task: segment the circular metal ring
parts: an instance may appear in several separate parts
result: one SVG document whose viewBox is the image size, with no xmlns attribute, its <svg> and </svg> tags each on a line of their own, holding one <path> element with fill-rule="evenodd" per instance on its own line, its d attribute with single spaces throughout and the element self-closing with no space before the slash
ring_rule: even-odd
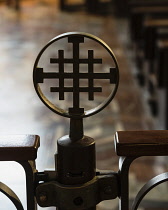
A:
<svg viewBox="0 0 168 210">
<path fill-rule="evenodd" d="M 103 41 L 99 38 L 93 35 L 87 33 L 81 32 L 68 32 L 55 37 L 41 50 L 37 57 L 35 61 L 33 72 L 33 81 L 35 89 L 38 95 L 42 101 L 49 109 L 58 114 L 65 117 L 72 118 L 83 118 L 88 117 L 95 114 L 99 112 L 103 109 L 111 102 L 115 95 L 117 91 L 119 82 L 119 71 L 117 61 L 114 54 L 113 53 L 109 46 Z M 36 81 L 37 81 L 36 75 L 36 71 L 38 71 L 38 68 L 37 68 L 39 60 L 44 52 L 50 45 L 59 40 L 67 37 L 71 37 L 72 36 L 83 37 L 91 39 L 95 41 L 104 47 L 108 52 L 112 58 L 114 62 L 116 70 L 115 76 L 116 80 L 115 86 L 113 91 L 111 93 L 106 100 L 96 107 L 86 111 L 84 111 L 84 113 L 80 115 L 75 116 L 64 110 L 56 106 L 46 98 L 41 89 L 39 85 Z"/>
</svg>

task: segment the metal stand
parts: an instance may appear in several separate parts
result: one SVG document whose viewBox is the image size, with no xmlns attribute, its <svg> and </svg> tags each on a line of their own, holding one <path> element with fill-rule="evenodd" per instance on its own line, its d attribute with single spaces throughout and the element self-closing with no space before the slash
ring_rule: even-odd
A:
<svg viewBox="0 0 168 210">
<path fill-rule="evenodd" d="M 70 118 L 70 130 L 69 135 L 61 137 L 57 142 L 57 153 L 55 157 L 56 166 L 55 177 L 54 179 L 51 178 L 50 173 L 45 172 L 48 177 L 44 184 L 37 184 L 36 192 L 36 196 L 38 204 L 43 207 L 52 206 L 56 206 L 58 210 L 71 209 L 76 209 L 95 210 L 98 203 L 103 200 L 114 198 L 118 197 L 118 176 L 114 171 L 107 174 L 96 172 L 95 153 L 95 143 L 93 138 L 84 135 L 83 128 L 83 118 L 93 115 L 105 108 L 113 98 L 117 90 L 119 78 L 117 62 L 111 50 L 103 41 L 92 35 L 84 33 L 73 32 L 64 34 L 55 38 L 44 47 L 36 59 L 34 69 L 34 85 L 37 93 L 44 104 L 56 113 L 62 116 Z M 72 45 L 72 50 L 73 58 L 64 58 L 64 50 L 58 50 L 58 58 L 51 58 L 50 63 L 58 64 L 58 72 L 44 72 L 43 68 L 38 65 L 41 56 L 46 49 L 52 44 L 61 39 L 66 39 L 68 43 Z M 109 73 L 105 72 L 99 73 L 94 73 L 94 64 L 102 64 L 102 58 L 94 58 L 94 51 L 89 49 L 88 52 L 88 58 L 80 58 L 80 46 L 85 43 L 85 39 L 90 39 L 97 42 L 107 50 L 114 66 L 109 69 Z M 80 92 L 88 92 L 88 100 L 94 100 L 94 92 L 102 92 L 102 87 L 94 87 L 94 79 L 102 79 L 110 81 L 110 84 L 113 84 L 113 88 L 109 98 L 97 107 L 91 110 L 85 111 L 83 107 L 80 107 Z M 40 83 L 44 83 L 44 79 L 52 79 L 54 78 L 59 80 L 59 87 L 50 87 L 51 92 L 59 92 L 59 100 L 64 100 L 65 96 L 64 95 L 65 92 L 72 92 L 73 97 L 72 106 L 68 108 L 68 112 L 52 104 L 43 94 L 40 87 Z M 73 79 L 73 87 L 64 87 L 64 79 Z M 73 72 L 69 73 L 64 68 L 65 63 L 73 64 Z M 88 79 L 88 87 L 80 87 L 80 79 Z M 88 68 L 85 73 L 80 71 L 80 64 L 87 64 Z M 45 181 L 39 178 L 38 181 Z"/>
<path fill-rule="evenodd" d="M 135 157 L 120 157 L 119 162 L 119 167 L 120 183 L 120 188 L 119 205 L 119 210 L 129 210 L 129 176 L 128 178 L 129 174 L 129 170 L 131 163 L 137 158 Z"/>
<path fill-rule="evenodd" d="M 27 210 L 36 210 L 38 204 L 42 207 L 48 207 L 53 206 L 60 210 L 96 210 L 96 205 L 102 201 L 119 198 L 119 210 L 129 210 L 129 167 L 136 158 L 144 156 L 168 156 L 168 131 L 120 131 L 116 133 L 114 140 L 117 155 L 120 157 L 119 164 L 119 172 L 107 171 L 96 171 L 95 154 L 95 141 L 90 137 L 85 136 L 83 130 L 83 118 L 96 114 L 105 108 L 110 103 L 117 91 L 119 79 L 118 66 L 114 56 L 110 48 L 100 39 L 92 35 L 84 33 L 73 32 L 60 35 L 49 42 L 42 50 L 39 54 L 35 62 L 33 77 L 34 79 L 34 85 L 37 93 L 46 106 L 59 115 L 70 118 L 70 129 L 69 134 L 58 139 L 57 144 L 57 152 L 55 155 L 55 169 L 51 171 L 37 172 L 35 166 L 35 161 L 37 154 L 37 149 L 39 146 L 39 137 L 31 135 L 18 137 L 12 136 L 12 142 L 9 136 L 9 145 L 6 139 L 0 138 L 0 161 L 14 160 L 21 164 L 25 170 L 26 174 L 27 200 Z M 57 64 L 57 72 L 44 72 L 43 68 L 39 66 L 39 61 L 44 51 L 52 44 L 61 39 L 66 39 L 67 43 L 71 45 L 73 58 L 64 58 L 64 50 L 58 50 L 57 58 L 50 58 L 50 64 Z M 102 73 L 94 72 L 94 64 L 102 64 L 102 58 L 94 58 L 94 51 L 89 49 L 87 58 L 80 58 L 80 46 L 85 43 L 85 39 L 90 39 L 96 42 L 106 49 L 112 59 L 113 66 Z M 98 79 L 108 80 L 113 87 L 112 91 L 108 98 L 96 107 L 90 110 L 86 110 L 80 106 L 80 93 L 84 92 L 88 93 L 88 100 L 94 100 L 94 92 L 102 92 L 102 87 L 94 87 L 94 79 Z M 55 79 L 59 80 L 59 87 L 50 87 L 50 92 L 58 92 L 58 100 L 64 100 L 65 94 L 71 92 L 73 97 L 72 102 L 68 110 L 64 110 L 52 103 L 42 92 L 40 85 L 46 79 Z M 132 210 L 136 210 L 144 196 L 152 189 L 159 184 L 168 180 L 168 173 L 164 173 L 152 179 L 144 185 L 135 198 L 133 205 Z M 23 206 L 15 193 L 4 184 L 0 182 L 0 191 L 4 193 L 13 203 L 18 210 L 23 210 Z M 64 63 L 73 64 L 73 72 L 67 72 L 64 68 Z M 65 86 L 64 79 L 73 79 L 72 87 Z M 80 79 L 88 79 L 88 87 L 80 86 Z M 80 72 L 80 64 L 87 64 L 88 68 L 85 72 Z M 19 142 L 20 144 L 13 143 L 13 138 Z M 10 149 L 10 157 L 8 153 Z"/>
<path fill-rule="evenodd" d="M 58 177 L 57 181 L 62 184 L 67 185 L 73 187 L 73 185 L 80 185 L 84 184 L 88 182 L 94 178 L 96 174 L 95 171 L 95 143 L 93 139 L 89 137 L 84 137 L 78 140 L 74 141 L 68 136 L 64 136 L 58 140 L 58 153 L 56 156 L 56 165 L 57 169 Z M 78 207 L 82 206 L 86 197 L 86 195 L 82 195 L 81 197 L 80 195 L 76 197 L 73 200 L 74 205 Z M 96 209 L 94 208 L 96 207 L 92 208 L 90 209 Z"/>
</svg>

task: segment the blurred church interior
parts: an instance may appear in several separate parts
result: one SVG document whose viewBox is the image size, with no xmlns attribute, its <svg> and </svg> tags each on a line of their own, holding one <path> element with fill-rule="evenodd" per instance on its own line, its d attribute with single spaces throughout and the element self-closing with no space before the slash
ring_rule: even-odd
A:
<svg viewBox="0 0 168 210">
<path fill-rule="evenodd" d="M 168 70 L 168 0 L 0 0 L 0 108 L 0 135 L 12 134 L 36 134 L 40 136 L 40 145 L 36 162 L 36 166 L 39 171 L 54 167 L 54 155 L 57 150 L 56 140 L 62 136 L 68 134 L 69 130 L 69 120 L 57 115 L 49 110 L 39 99 L 33 87 L 32 75 L 34 62 L 40 50 L 54 37 L 66 32 L 76 31 L 90 33 L 100 38 L 109 45 L 117 59 L 120 75 L 119 87 L 116 95 L 112 102 L 104 110 L 92 117 L 84 119 L 84 126 L 85 134 L 95 139 L 96 143 L 96 160 L 98 169 L 118 171 L 118 157 L 115 152 L 113 140 L 116 131 L 145 130 L 167 130 L 168 126 Z M 168 168 L 167 157 L 145 157 L 135 160 L 130 169 L 130 204 L 141 187 L 148 180 L 160 173 L 165 172 Z M 17 194 L 26 209 L 25 186 L 24 172 L 18 163 L 10 161 L 0 161 L 0 181 L 11 187 Z M 164 210 L 168 209 L 168 189 L 167 184 L 163 183 L 151 191 L 140 205 L 140 210 Z M 97 207 L 98 210 L 118 210 L 118 199 L 110 201 L 103 201 Z M 11 210 L 15 209 L 12 203 L 0 192 L 0 210 Z M 45 208 L 49 210 L 55 209 L 54 207 Z"/>
</svg>

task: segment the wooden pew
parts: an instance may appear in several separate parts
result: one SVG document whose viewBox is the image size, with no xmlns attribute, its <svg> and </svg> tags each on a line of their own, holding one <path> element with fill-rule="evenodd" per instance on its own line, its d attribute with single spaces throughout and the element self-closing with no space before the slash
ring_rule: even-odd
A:
<svg viewBox="0 0 168 210">
<path fill-rule="evenodd" d="M 151 20 L 146 20 L 144 23 L 144 55 L 145 59 L 149 60 L 149 63 L 151 60 L 151 65 L 149 71 L 152 72 L 153 72 L 153 65 L 152 67 L 153 62 L 152 62 L 155 57 L 155 48 L 157 39 L 160 38 L 168 37 L 168 19 L 149 19 Z M 165 29 L 167 30 L 164 30 Z"/>
<path fill-rule="evenodd" d="M 149 19 L 144 22 L 143 35 L 143 49 L 142 47 L 143 53 L 143 58 L 145 65 L 147 65 L 148 66 L 144 68 L 145 72 L 144 71 L 145 75 L 143 76 L 148 77 L 149 75 L 149 74 L 153 73 L 154 63 L 155 55 L 155 51 L 156 43 L 157 39 L 161 38 L 168 37 L 168 23 L 168 19 Z M 163 29 L 167 29 L 167 30 L 164 31 Z"/>
<path fill-rule="evenodd" d="M 91 13 L 95 14 L 93 13 L 100 14 L 107 14 L 109 9 L 111 6 L 111 0 L 107 1 L 108 2 L 103 2 L 100 0 L 84 0 L 82 4 L 81 3 L 77 4 L 69 4 L 68 1 L 64 0 L 60 0 L 59 2 L 60 8 L 61 10 L 72 11 L 77 11 L 82 9 L 83 11 L 84 9 L 88 12 Z"/>
<path fill-rule="evenodd" d="M 129 19 L 132 45 L 135 51 L 134 55 L 135 57 L 138 70 L 137 76 L 140 84 L 143 85 L 145 91 L 147 96 L 147 102 L 149 103 L 152 114 L 155 116 L 159 115 L 159 119 L 163 121 L 161 128 L 168 128 L 168 123 L 166 124 L 164 118 L 166 116 L 162 113 L 161 115 L 162 109 L 166 113 L 167 108 L 165 108 L 167 102 L 163 102 L 164 94 L 163 92 L 168 89 L 165 85 L 162 92 L 159 86 L 158 81 L 159 79 L 161 83 L 161 78 L 158 77 L 158 75 L 163 76 L 162 81 L 164 78 L 163 74 L 164 71 L 162 65 L 161 67 L 157 66 L 157 73 L 156 70 L 156 66 L 155 62 L 158 56 L 158 54 L 158 52 L 156 56 L 156 51 L 158 40 L 162 40 L 168 39 L 168 0 L 134 0 L 130 1 L 126 1 L 129 6 Z M 161 57 L 163 53 L 159 53 Z M 166 44 L 163 45 L 166 47 Z"/>
<path fill-rule="evenodd" d="M 140 85 L 145 86 L 148 88 L 149 82 L 148 84 L 148 79 L 149 75 L 153 72 L 153 61 L 155 58 L 155 48 L 157 39 L 161 38 L 168 37 L 168 19 L 153 19 L 149 18 L 151 19 L 146 19 L 143 24 L 143 32 L 140 41 L 135 42 L 135 48 L 134 46 L 136 63 L 137 64 L 138 70 L 137 76 L 139 81 Z"/>
<path fill-rule="evenodd" d="M 137 7 L 153 7 L 153 6 L 155 7 L 164 6 L 168 5 L 168 0 L 114 0 L 114 2 L 116 10 L 116 14 L 122 16 L 128 16 L 130 13 L 132 8 Z"/>
<path fill-rule="evenodd" d="M 129 1 L 129 25 L 132 43 L 135 48 L 137 47 L 139 49 L 137 50 L 138 52 L 142 45 L 143 47 L 143 24 L 146 19 L 153 18 L 168 18 L 168 0 L 159 0 L 161 1 L 155 0 L 131 0 L 133 1 Z M 139 62 L 138 55 L 137 56 L 137 63 L 140 68 L 142 67 L 141 64 L 141 62 Z"/>
<path fill-rule="evenodd" d="M 59 2 L 59 6 L 60 10 L 65 11 L 63 10 L 68 11 L 73 11 L 78 10 L 84 7 L 84 4 L 75 4 L 77 3 L 73 4 L 69 4 L 68 1 L 64 0 L 60 0 Z"/>
<path fill-rule="evenodd" d="M 145 67 L 138 72 L 145 81 L 146 86 L 149 93 L 148 102 L 150 106 L 153 115 L 158 117 L 159 123 L 160 128 L 164 129 L 168 129 L 168 72 L 168 19 L 148 19 L 144 22 L 143 29 L 144 27 L 143 40 L 144 42 L 142 50 L 143 50 L 143 67 Z"/>
<path fill-rule="evenodd" d="M 164 6 L 160 6 L 140 7 L 133 7 L 130 11 L 129 23 L 130 27 L 131 37 L 132 41 L 137 42 L 135 41 L 140 41 L 142 38 L 143 22 L 144 22 L 146 18 L 159 18 L 164 17 L 162 18 L 168 17 L 168 4 Z M 138 34 L 137 32 L 138 30 Z"/>
<path fill-rule="evenodd" d="M 167 39 L 161 39 L 157 41 L 156 46 L 156 54 L 155 71 L 155 75 L 157 87 L 156 91 L 155 91 L 157 103 L 158 103 L 158 126 L 159 126 L 163 129 L 168 129 L 168 36 Z"/>
<path fill-rule="evenodd" d="M 164 81 L 164 86 L 165 87 L 160 87 L 161 83 L 163 85 L 163 80 L 168 77 L 165 74 L 165 68 L 161 61 L 165 58 L 166 48 L 166 41 L 164 41 L 168 39 L 168 6 L 167 1 L 145 1 L 145 2 L 137 0 L 138 1 L 132 1 L 134 5 L 131 12 L 132 12 L 130 20 L 131 37 L 136 51 L 136 61 L 138 68 L 139 66 L 138 77 L 141 85 L 143 84 L 148 92 L 148 102 L 150 106 L 153 115 L 158 117 L 159 121 L 164 123 L 160 123 L 160 128 L 168 129 L 168 108 L 167 106 L 168 102 L 167 97 L 165 98 L 168 89 Z M 157 44 L 161 42 L 165 44 L 161 45 L 164 46 L 164 50 Z M 143 4 L 148 6 L 142 6 Z M 154 6 L 158 4 L 160 6 Z M 157 54 L 155 53 L 157 48 Z M 157 64 L 155 63 L 158 59 Z M 164 64 L 166 61 L 164 59 Z"/>
<path fill-rule="evenodd" d="M 137 6 L 141 7 L 146 6 L 166 6 L 164 5 L 168 4 L 168 0 L 129 0 L 128 3 L 130 7 L 136 6 L 137 8 Z"/>
<path fill-rule="evenodd" d="M 15 7 L 13 8 L 18 11 L 19 9 L 20 11 L 20 0 L 6 0 L 6 2 L 7 6 L 11 7 Z"/>
<path fill-rule="evenodd" d="M 148 91 L 148 102 L 150 106 L 153 115 L 156 117 L 160 108 L 158 108 L 159 101 L 156 96 L 156 90 L 158 87 L 156 80 L 157 82 L 157 77 L 155 69 L 155 60 L 157 59 L 156 50 L 156 46 L 157 40 L 162 39 L 168 39 L 168 19 L 149 19 L 144 22 L 144 35 L 143 33 L 144 39 L 144 43 L 142 49 L 143 53 L 141 53 L 141 55 L 143 54 L 142 59 L 141 57 L 143 64 L 143 68 L 139 70 L 139 75 L 138 75 L 144 83 L 145 90 Z"/>
<path fill-rule="evenodd" d="M 145 1 L 134 1 L 136 0 L 132 1 L 132 4 L 130 8 L 129 25 L 132 44 L 132 45 L 135 51 L 135 58 L 138 70 L 139 68 L 140 70 L 137 75 L 140 84 L 144 86 L 144 77 L 142 73 L 144 54 L 144 47 L 145 49 L 144 39 L 146 38 L 146 34 L 148 34 L 146 31 L 147 25 L 146 27 L 147 22 L 151 21 L 154 19 L 167 19 L 168 17 L 168 1 L 164 1 L 164 7 L 162 1 L 160 1 L 160 6 L 158 1 L 153 1 L 153 5 L 152 6 L 152 2 L 148 0 L 144 2 Z M 151 47 L 151 41 L 155 39 L 152 37 L 149 41 L 148 47 L 150 45 Z"/>
</svg>

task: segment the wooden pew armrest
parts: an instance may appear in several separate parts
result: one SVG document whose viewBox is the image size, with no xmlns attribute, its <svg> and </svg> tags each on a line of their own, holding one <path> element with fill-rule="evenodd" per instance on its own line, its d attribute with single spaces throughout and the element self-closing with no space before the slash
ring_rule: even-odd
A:
<svg viewBox="0 0 168 210">
<path fill-rule="evenodd" d="M 38 148 L 40 145 L 40 140 L 39 136 L 35 135 L 0 135 L 0 161 L 20 161 L 31 160 L 35 160 L 37 156 L 37 152 Z"/>
<path fill-rule="evenodd" d="M 122 131 L 116 132 L 114 140 L 115 148 L 116 152 L 118 156 L 168 156 L 168 130 L 150 130 L 148 131 Z"/>
</svg>

